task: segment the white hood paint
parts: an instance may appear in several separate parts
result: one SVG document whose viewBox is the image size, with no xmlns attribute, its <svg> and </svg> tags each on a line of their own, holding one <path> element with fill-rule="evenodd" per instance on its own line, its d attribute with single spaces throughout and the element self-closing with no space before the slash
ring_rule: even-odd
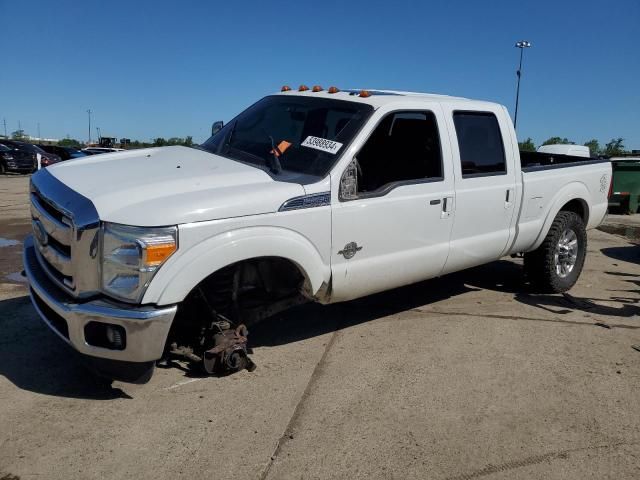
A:
<svg viewBox="0 0 640 480">
<path fill-rule="evenodd" d="M 58 179 L 93 202 L 101 220 L 135 226 L 162 226 L 275 212 L 288 199 L 305 194 L 302 185 L 275 181 L 262 170 L 200 150 L 179 146 L 172 146 L 103 154 L 67 161 L 48 167 L 48 171 Z"/>
</svg>

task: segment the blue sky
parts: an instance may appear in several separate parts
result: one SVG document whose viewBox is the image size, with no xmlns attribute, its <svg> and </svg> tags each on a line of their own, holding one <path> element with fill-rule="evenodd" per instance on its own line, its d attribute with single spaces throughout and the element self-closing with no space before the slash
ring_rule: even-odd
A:
<svg viewBox="0 0 640 480">
<path fill-rule="evenodd" d="M 5 117 L 9 132 L 17 129 L 19 120 L 26 132 L 36 136 L 39 121 L 42 136 L 87 139 L 87 108 L 94 110 L 93 123 L 106 135 L 142 139 L 192 135 L 197 142 L 206 139 L 212 120 L 228 119 L 261 96 L 277 90 L 283 85 L 313 84 L 424 91 L 491 100 L 506 104 L 513 113 L 518 52 L 513 43 L 520 39 L 530 40 L 534 46 L 525 52 L 518 132 L 521 137 L 531 136 L 538 143 L 555 134 L 581 143 L 595 137 L 604 143 L 613 137 L 624 136 L 626 148 L 640 148 L 640 4 L 639 0 L 583 1 L 425 1 L 421 2 L 245 1 L 219 2 L 187 0 L 177 1 L 68 1 L 0 0 L 0 40 L 4 59 L 0 82 L 0 123 Z"/>
</svg>

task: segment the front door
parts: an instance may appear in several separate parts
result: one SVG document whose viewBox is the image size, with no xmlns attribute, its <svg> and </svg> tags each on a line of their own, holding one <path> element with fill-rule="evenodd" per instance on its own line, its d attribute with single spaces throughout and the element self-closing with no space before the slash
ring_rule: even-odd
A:
<svg viewBox="0 0 640 480">
<path fill-rule="evenodd" d="M 442 161 L 451 157 L 446 134 L 442 142 L 439 134 L 443 116 L 438 107 L 432 111 L 420 110 L 396 111 L 383 115 L 345 174 L 357 179 L 357 187 L 353 188 L 348 198 L 335 198 L 332 202 L 332 301 L 347 300 L 437 276 L 443 269 L 449 250 L 449 239 L 453 223 L 454 197 L 454 185 L 451 161 Z"/>
</svg>

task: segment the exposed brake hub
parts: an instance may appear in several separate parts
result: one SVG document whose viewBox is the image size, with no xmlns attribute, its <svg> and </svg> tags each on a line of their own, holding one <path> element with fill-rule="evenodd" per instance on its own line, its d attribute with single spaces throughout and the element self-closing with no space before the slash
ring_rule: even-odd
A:
<svg viewBox="0 0 640 480">
<path fill-rule="evenodd" d="M 226 374 L 236 372 L 245 369 L 252 371 L 256 369 L 256 366 L 248 356 L 247 341 L 248 329 L 242 324 L 234 329 L 229 328 L 221 330 L 214 335 L 214 347 L 204 352 L 203 365 L 206 372 L 210 374 Z"/>
</svg>

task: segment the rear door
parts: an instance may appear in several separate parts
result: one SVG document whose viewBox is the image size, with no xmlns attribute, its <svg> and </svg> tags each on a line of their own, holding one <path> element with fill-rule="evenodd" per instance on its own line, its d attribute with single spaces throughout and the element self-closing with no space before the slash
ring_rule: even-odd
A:
<svg viewBox="0 0 640 480">
<path fill-rule="evenodd" d="M 512 143 L 508 134 L 509 130 L 508 118 L 500 106 L 487 104 L 478 109 L 457 109 L 454 105 L 444 106 L 452 144 L 456 199 L 455 216 L 451 237 L 450 253 L 444 269 L 444 273 L 452 272 L 498 259 L 504 254 L 512 233 L 511 227 L 517 203 L 515 156 L 512 150 Z"/>
</svg>

